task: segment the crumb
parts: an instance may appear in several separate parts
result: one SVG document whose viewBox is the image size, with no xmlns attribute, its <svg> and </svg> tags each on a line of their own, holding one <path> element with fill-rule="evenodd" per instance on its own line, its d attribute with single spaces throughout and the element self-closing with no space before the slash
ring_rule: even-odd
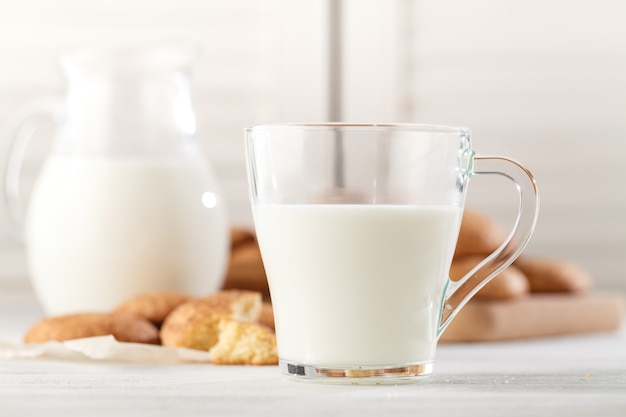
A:
<svg viewBox="0 0 626 417">
<path fill-rule="evenodd" d="M 278 365 L 278 358 L 275 334 L 270 328 L 257 323 L 240 322 L 235 320 L 227 320 L 225 319 L 219 322 L 219 339 L 216 345 L 210 350 L 212 363 L 216 364 L 257 365 Z"/>
</svg>

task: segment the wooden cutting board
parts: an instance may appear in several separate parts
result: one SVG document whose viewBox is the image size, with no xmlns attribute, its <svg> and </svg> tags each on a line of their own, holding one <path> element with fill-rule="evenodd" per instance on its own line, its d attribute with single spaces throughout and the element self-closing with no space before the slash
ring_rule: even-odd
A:
<svg viewBox="0 0 626 417">
<path fill-rule="evenodd" d="M 471 300 L 456 316 L 440 338 L 440 342 L 475 342 L 520 339 L 581 333 L 614 331 L 620 328 L 624 320 L 626 302 L 623 295 L 615 293 L 599 293 L 582 295 L 560 294 L 535 294 L 521 299 L 504 301 Z"/>
</svg>

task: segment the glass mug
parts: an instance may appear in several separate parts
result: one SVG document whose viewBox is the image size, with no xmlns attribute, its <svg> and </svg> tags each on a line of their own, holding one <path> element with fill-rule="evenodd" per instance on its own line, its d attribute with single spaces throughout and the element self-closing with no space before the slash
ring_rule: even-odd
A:
<svg viewBox="0 0 626 417">
<path fill-rule="evenodd" d="M 432 373 L 437 340 L 462 306 L 483 286 L 519 256 L 533 232 L 538 212 L 538 192 L 532 175 L 520 164 L 508 158 L 476 155 L 471 146 L 469 129 L 455 127 L 400 124 L 275 124 L 246 128 L 246 147 L 249 187 L 256 232 L 268 278 L 275 318 L 280 370 L 287 375 L 306 380 L 381 382 L 411 381 Z M 519 193 L 519 212 L 513 231 L 501 246 L 460 280 L 452 282 L 448 275 L 459 231 L 468 182 L 473 176 L 484 174 L 500 175 L 512 180 Z"/>
</svg>

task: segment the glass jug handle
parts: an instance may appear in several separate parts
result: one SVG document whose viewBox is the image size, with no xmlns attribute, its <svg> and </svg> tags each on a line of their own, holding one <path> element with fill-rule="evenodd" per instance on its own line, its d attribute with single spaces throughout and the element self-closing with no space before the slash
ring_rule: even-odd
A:
<svg viewBox="0 0 626 417">
<path fill-rule="evenodd" d="M 0 170 L 2 188 L 4 219 L 9 232 L 16 239 L 21 240 L 24 217 L 24 211 L 21 200 L 20 180 L 22 173 L 23 161 L 29 146 L 30 141 L 34 133 L 38 130 L 42 123 L 48 121 L 57 122 L 60 116 L 60 111 L 62 107 L 62 102 L 60 98 L 50 96 L 33 100 L 11 114 L 4 124 L 4 128 L 0 138 L 6 147 L 4 162 L 4 169 Z"/>
<path fill-rule="evenodd" d="M 457 281 L 448 280 L 443 300 L 439 325 L 437 336 L 439 337 L 459 311 L 478 291 L 499 273 L 512 264 L 521 253 L 528 242 L 536 224 L 539 207 L 539 196 L 537 186 L 531 173 L 519 163 L 506 157 L 490 156 L 473 156 L 470 162 L 469 174 L 470 180 L 473 175 L 497 175 L 506 177 L 513 182 L 516 187 L 519 197 L 519 206 L 517 218 L 511 233 L 502 245 L 471 270 L 463 277 Z"/>
</svg>

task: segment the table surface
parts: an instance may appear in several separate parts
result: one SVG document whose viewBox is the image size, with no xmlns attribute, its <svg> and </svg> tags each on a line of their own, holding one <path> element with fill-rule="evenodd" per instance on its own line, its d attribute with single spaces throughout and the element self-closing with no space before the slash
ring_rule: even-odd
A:
<svg viewBox="0 0 626 417">
<path fill-rule="evenodd" d="M 510 342 L 469 344 L 441 344 L 438 349 L 435 370 L 431 377 L 410 385 L 332 385 L 295 382 L 279 374 L 277 367 L 216 366 L 208 364 L 151 365 L 102 362 L 81 362 L 53 359 L 0 359 L 0 416 L 70 415 L 173 416 L 191 415 L 214 416 L 281 416 L 293 413 L 299 417 L 314 415 L 341 415 L 482 416 L 626 416 L 626 329 L 616 332 Z M 26 284 L 0 285 L 0 339 L 17 342 L 27 327 L 43 315 L 32 292 Z"/>
</svg>

